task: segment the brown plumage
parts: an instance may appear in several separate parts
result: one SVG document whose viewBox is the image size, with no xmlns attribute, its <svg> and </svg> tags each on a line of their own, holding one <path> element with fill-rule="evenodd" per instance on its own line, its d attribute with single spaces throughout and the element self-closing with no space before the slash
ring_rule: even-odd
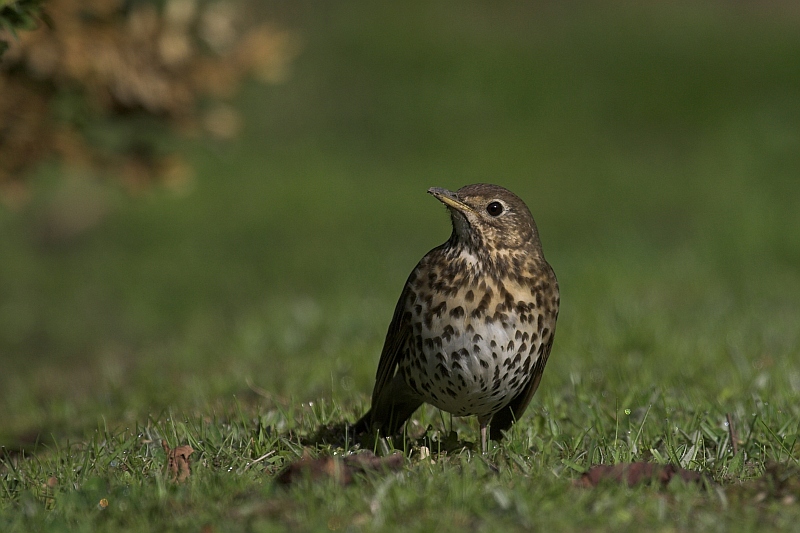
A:
<svg viewBox="0 0 800 533">
<path fill-rule="evenodd" d="M 422 403 L 428 403 L 457 416 L 478 416 L 481 432 L 481 450 L 487 450 L 486 428 L 490 425 L 490 437 L 496 441 L 522 415 L 539 385 L 552 345 L 560 302 L 558 285 L 554 272 L 544 258 L 536 224 L 525 203 L 507 189 L 491 184 L 473 184 L 454 192 L 432 187 L 428 192 L 448 206 L 454 231 L 448 241 L 427 253 L 410 274 L 396 307 L 379 361 L 371 408 L 355 425 L 356 432 L 374 431 L 386 436 L 398 433 L 405 422 Z"/>
</svg>

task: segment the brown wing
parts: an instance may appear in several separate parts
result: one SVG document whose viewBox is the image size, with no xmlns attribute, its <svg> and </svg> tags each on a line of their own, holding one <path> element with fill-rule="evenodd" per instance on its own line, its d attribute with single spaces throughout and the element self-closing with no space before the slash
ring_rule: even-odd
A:
<svg viewBox="0 0 800 533">
<path fill-rule="evenodd" d="M 384 435 L 394 435 L 419 406 L 423 400 L 405 384 L 403 376 L 396 374 L 403 350 L 411 333 L 411 328 L 405 316 L 405 303 L 410 294 L 407 287 L 400 297 L 387 333 L 377 370 L 370 409 L 354 424 L 353 428 L 357 435 L 366 432 L 378 432 Z"/>
<path fill-rule="evenodd" d="M 404 317 L 406 304 L 409 294 L 409 289 L 407 284 L 397 303 L 392 320 L 389 326 L 380 358 L 376 375 L 376 381 L 372 395 L 372 401 L 373 407 L 386 386 L 391 382 L 396 372 L 403 346 L 412 332 L 408 320 Z"/>
</svg>

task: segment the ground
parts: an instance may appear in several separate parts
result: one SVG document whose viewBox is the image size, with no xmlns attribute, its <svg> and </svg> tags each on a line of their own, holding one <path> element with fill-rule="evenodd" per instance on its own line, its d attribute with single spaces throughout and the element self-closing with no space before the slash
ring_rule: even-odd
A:
<svg viewBox="0 0 800 533">
<path fill-rule="evenodd" d="M 286 83 L 276 86 L 248 85 L 235 102 L 245 115 L 244 132 L 235 141 L 172 140 L 196 171 L 193 181 L 179 191 L 161 187 L 132 198 L 106 183 L 46 164 L 32 177 L 37 196 L 24 210 L 0 209 L 0 350 L 4 356 L 0 388 L 0 530 L 136 531 L 157 527 L 179 531 L 385 530 L 788 530 L 798 523 L 800 299 L 800 69 L 800 16 L 791 3 L 616 4 L 608 7 L 468 3 L 425 3 L 408 10 L 359 2 L 348 7 L 307 5 L 275 11 L 303 35 L 303 48 Z M 414 417 L 401 471 L 365 473 L 343 488 L 333 477 L 281 486 L 274 480 L 280 469 L 304 456 L 342 456 L 371 446 L 354 442 L 342 430 L 366 409 L 385 330 L 406 277 L 422 254 L 447 239 L 450 226 L 443 208 L 424 192 L 431 186 L 454 188 L 482 180 L 505 185 L 528 202 L 561 285 L 562 307 L 553 351 L 539 391 L 524 418 L 484 458 L 474 452 L 477 424 L 426 409 Z M 66 187 L 89 180 L 108 210 L 101 224 L 61 242 L 41 238 L 39 227 Z M 673 463 L 706 476 L 702 484 L 578 487 L 575 482 L 592 465 L 631 462 Z M 183 483 L 170 482 L 162 439 L 171 447 L 190 444 L 192 473 Z"/>
</svg>

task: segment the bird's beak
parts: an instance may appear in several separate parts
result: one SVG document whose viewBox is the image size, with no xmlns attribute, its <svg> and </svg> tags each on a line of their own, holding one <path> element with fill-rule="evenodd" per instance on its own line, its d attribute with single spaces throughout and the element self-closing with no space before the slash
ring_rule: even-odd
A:
<svg viewBox="0 0 800 533">
<path fill-rule="evenodd" d="M 472 212 L 473 210 L 471 207 L 459 200 L 455 193 L 443 188 L 433 187 L 428 189 L 428 193 L 432 195 L 447 206 L 462 212 Z"/>
</svg>

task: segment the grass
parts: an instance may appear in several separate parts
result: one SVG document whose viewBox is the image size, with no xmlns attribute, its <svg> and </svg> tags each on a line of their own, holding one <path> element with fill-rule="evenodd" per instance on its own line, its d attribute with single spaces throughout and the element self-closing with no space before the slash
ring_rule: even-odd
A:
<svg viewBox="0 0 800 533">
<path fill-rule="evenodd" d="M 237 102 L 248 118 L 242 137 L 230 143 L 168 140 L 196 166 L 196 179 L 184 194 L 159 189 L 137 198 L 126 198 L 105 181 L 46 166 L 36 173 L 34 202 L 23 212 L 0 211 L 0 354 L 0 442 L 7 452 L 0 467 L 0 530 L 97 531 L 175 530 L 246 531 L 350 529 L 461 530 L 790 530 L 798 520 L 800 293 L 800 180 L 800 76 L 794 66 L 800 50 L 800 20 L 789 4 L 729 7 L 715 4 L 583 6 L 485 6 L 477 2 L 422 4 L 411 10 L 369 5 L 284 7 L 283 20 L 303 32 L 306 46 L 288 83 L 274 87 L 248 86 Z M 417 259 L 448 236 L 447 216 L 424 190 L 486 180 L 506 185 L 526 200 L 537 219 L 548 259 L 560 278 L 563 302 L 553 354 L 530 410 L 485 460 L 473 454 L 477 423 L 455 418 L 456 446 L 449 437 L 450 421 L 429 408 L 415 415 L 408 461 L 401 473 L 369 475 L 344 489 L 326 481 L 282 488 L 273 483 L 276 471 L 303 455 L 345 454 L 354 444 L 314 442 L 318 430 L 354 420 L 366 408 L 383 336 L 402 284 Z M 714 484 L 578 489 L 572 483 L 588 466 L 631 461 L 674 463 L 705 473 Z M 55 243 L 38 238 L 41 221 L 70 197 L 67 183 L 87 184 L 111 211 L 103 224 L 73 240 Z M 193 446 L 193 475 L 182 486 L 167 482 L 160 440 Z M 433 461 L 419 459 L 419 443 L 434 451 Z M 734 455 L 727 418 L 733 421 L 738 453 Z"/>
</svg>

